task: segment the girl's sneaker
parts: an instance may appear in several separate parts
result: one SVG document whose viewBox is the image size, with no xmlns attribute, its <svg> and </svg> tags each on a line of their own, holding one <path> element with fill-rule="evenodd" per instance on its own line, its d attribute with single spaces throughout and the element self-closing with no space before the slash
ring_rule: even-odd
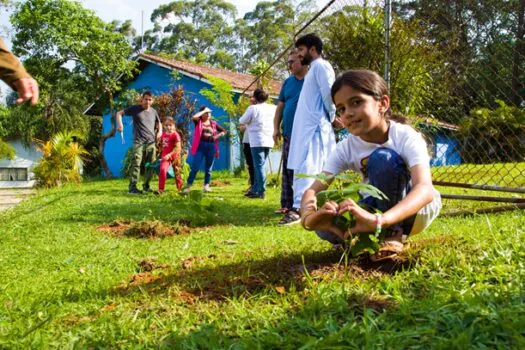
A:
<svg viewBox="0 0 525 350">
<path fill-rule="evenodd" d="M 187 185 L 182 191 L 182 194 L 189 194 L 189 193 L 191 190 L 191 185 Z"/>
<path fill-rule="evenodd" d="M 209 184 L 205 184 L 203 187 L 203 192 L 212 192 L 212 191 Z"/>
</svg>

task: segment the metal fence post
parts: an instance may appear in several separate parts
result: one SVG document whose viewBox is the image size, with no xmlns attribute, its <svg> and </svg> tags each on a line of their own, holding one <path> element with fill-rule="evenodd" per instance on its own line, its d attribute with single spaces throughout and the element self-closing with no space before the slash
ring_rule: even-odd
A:
<svg viewBox="0 0 525 350">
<path fill-rule="evenodd" d="M 391 0 L 385 0 L 384 9 L 384 38 L 385 42 L 384 47 L 384 79 L 386 82 L 389 89 L 390 87 L 390 79 L 391 57 L 391 44 L 390 40 L 391 24 Z"/>
</svg>

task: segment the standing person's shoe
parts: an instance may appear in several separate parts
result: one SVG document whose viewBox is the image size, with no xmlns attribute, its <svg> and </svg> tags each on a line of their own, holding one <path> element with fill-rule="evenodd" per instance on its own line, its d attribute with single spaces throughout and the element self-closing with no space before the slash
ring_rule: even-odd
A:
<svg viewBox="0 0 525 350">
<path fill-rule="evenodd" d="M 296 209 L 290 209 L 278 223 L 279 226 L 283 226 L 295 224 L 300 222 L 301 217 L 299 213 Z"/>
<path fill-rule="evenodd" d="M 205 184 L 203 187 L 203 192 L 212 192 L 212 189 L 211 189 L 209 184 Z"/>
<path fill-rule="evenodd" d="M 142 192 L 145 193 L 152 193 L 154 192 L 151 188 L 147 187 L 144 187 Z"/>
<path fill-rule="evenodd" d="M 133 188 L 129 189 L 129 190 L 128 194 L 133 195 L 139 194 L 143 194 L 144 193 L 140 190 L 136 188 Z"/>
<path fill-rule="evenodd" d="M 258 193 L 252 192 L 250 193 L 245 196 L 251 199 L 263 199 L 265 198 L 265 194 L 263 193 Z"/>
<path fill-rule="evenodd" d="M 191 190 L 191 185 L 187 185 L 182 191 L 182 194 L 189 194 L 189 193 Z"/>
</svg>

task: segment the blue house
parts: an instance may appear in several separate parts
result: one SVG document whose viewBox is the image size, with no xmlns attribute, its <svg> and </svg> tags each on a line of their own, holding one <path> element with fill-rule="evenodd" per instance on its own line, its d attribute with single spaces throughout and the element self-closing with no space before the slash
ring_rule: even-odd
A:
<svg viewBox="0 0 525 350">
<path fill-rule="evenodd" d="M 424 133 L 427 137 L 427 141 L 431 143 L 432 152 L 431 153 L 432 158 L 430 164 L 433 167 L 457 165 L 462 163 L 460 152 L 457 132 L 459 128 L 457 125 L 425 118 L 425 119 L 419 121 L 419 125 L 418 129 Z"/>
<path fill-rule="evenodd" d="M 254 81 L 255 76 L 222 69 L 203 66 L 194 63 L 172 60 L 149 54 L 141 54 L 137 56 L 138 66 L 138 72 L 125 89 L 134 89 L 138 91 L 149 90 L 156 95 L 168 92 L 173 85 L 184 87 L 185 94 L 195 101 L 197 107 L 204 105 L 212 109 L 212 114 L 220 125 L 232 125 L 225 112 L 221 107 L 212 105 L 200 92 L 203 88 L 208 88 L 212 86 L 207 77 L 211 76 L 223 79 L 232 85 L 235 98 L 239 97 L 243 90 Z M 122 176 L 121 172 L 122 164 L 128 149 L 132 144 L 132 121 L 130 117 L 123 117 L 124 130 L 123 141 L 118 133 L 114 137 L 107 140 L 104 155 L 113 176 Z M 240 161 L 239 147 L 232 145 L 229 138 L 224 138 L 219 143 L 220 155 L 214 164 L 214 170 L 233 169 Z M 269 93 L 272 97 L 278 95 L 282 84 L 277 81 L 270 81 Z M 107 112 L 103 117 L 103 133 L 107 133 L 111 128 L 111 115 Z M 254 83 L 247 93 L 249 94 L 257 87 Z M 190 154 L 187 162 L 192 162 Z M 174 81 L 174 72 L 178 79 Z M 190 125 L 191 133 L 194 125 Z M 236 130 L 231 130 L 234 135 Z M 85 114 L 90 114 L 88 110 Z"/>
</svg>

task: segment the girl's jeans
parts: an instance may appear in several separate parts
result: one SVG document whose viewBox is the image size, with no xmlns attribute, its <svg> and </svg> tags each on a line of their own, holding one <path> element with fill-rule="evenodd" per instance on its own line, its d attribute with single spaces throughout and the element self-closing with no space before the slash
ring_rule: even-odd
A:
<svg viewBox="0 0 525 350">
<path fill-rule="evenodd" d="M 385 212 L 394 206 L 404 198 L 411 189 L 411 179 L 410 172 L 400 155 L 393 150 L 386 148 L 377 148 L 368 158 L 367 171 L 370 184 L 382 191 L 388 198 L 388 200 L 381 200 L 371 197 L 365 198 L 359 201 L 360 203 L 383 212 Z M 315 231 L 321 239 L 326 240 L 334 244 L 344 243 L 336 234 L 325 231 Z M 412 228 L 416 214 L 412 216 L 397 224 L 393 227 L 402 229 L 404 234 L 408 235 Z"/>
<path fill-rule="evenodd" d="M 191 186 L 195 179 L 197 173 L 204 158 L 205 164 L 205 173 L 204 184 L 210 184 L 211 180 L 211 173 L 214 161 L 215 151 L 215 142 L 203 142 L 201 141 L 198 147 L 198 149 L 192 160 L 191 169 L 188 179 L 188 185 Z"/>
</svg>

